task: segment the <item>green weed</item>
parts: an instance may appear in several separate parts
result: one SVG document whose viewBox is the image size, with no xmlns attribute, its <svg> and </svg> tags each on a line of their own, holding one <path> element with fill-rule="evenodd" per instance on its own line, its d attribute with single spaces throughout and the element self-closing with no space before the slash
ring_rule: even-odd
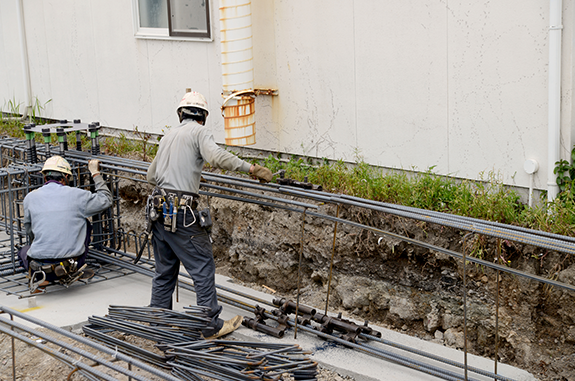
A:
<svg viewBox="0 0 575 381">
<path fill-rule="evenodd" d="M 310 159 L 293 156 L 287 161 L 281 160 L 279 154 L 262 159 L 261 163 L 274 173 L 284 169 L 285 177 L 300 181 L 306 180 L 317 185 L 321 185 L 326 192 L 345 194 L 378 201 L 409 206 L 509 224 L 571 236 L 575 230 L 575 167 L 566 161 L 558 162 L 556 171 L 561 193 L 552 203 L 543 202 L 534 207 L 528 207 L 520 202 L 520 197 L 514 190 L 504 184 L 501 175 L 494 171 L 480 174 L 480 181 L 462 180 L 434 173 L 433 166 L 422 172 L 393 171 L 384 173 L 381 169 L 368 164 L 357 154 L 357 163 L 347 163 L 342 160 L 331 162 L 325 158 L 318 164 L 312 163 Z M 129 156 L 134 155 L 143 160 L 151 160 L 157 152 L 157 143 L 151 141 L 152 135 L 142 132 L 136 127 L 133 132 L 137 139 L 130 139 L 124 132 L 117 137 L 100 137 L 101 151 L 109 155 Z M 0 114 L 0 134 L 23 138 L 23 123 L 17 118 L 13 118 L 20 110 L 21 104 L 11 99 L 7 105 L 9 112 Z M 37 118 L 48 102 L 42 105 L 38 101 L 34 107 L 33 117 Z M 82 134 L 82 150 L 90 150 L 90 139 Z M 72 149 L 76 144 L 76 136 L 70 132 L 68 139 L 69 145 Z M 473 249 L 474 255 L 482 256 L 481 244 Z M 41 142 L 41 133 L 35 137 Z M 571 154 L 575 160 L 575 147 Z"/>
<path fill-rule="evenodd" d="M 433 166 L 421 173 L 395 172 L 383 173 L 381 169 L 369 165 L 362 160 L 352 166 L 340 160 L 332 164 L 325 160 L 318 166 L 311 166 L 302 159 L 294 157 L 288 162 L 283 162 L 271 155 L 261 163 L 274 173 L 282 169 L 286 171 L 285 176 L 301 182 L 307 176 L 309 182 L 322 186 L 325 191 L 350 195 L 378 201 L 403 205 L 424 209 L 443 212 L 526 227 L 571 236 L 575 230 L 575 188 L 572 183 L 565 183 L 565 189 L 555 201 L 549 204 L 543 203 L 531 208 L 521 202 L 520 197 L 514 190 L 503 184 L 502 175 L 496 172 L 480 173 L 480 181 L 462 180 L 433 173 Z M 482 256 L 483 252 L 480 245 L 472 250 L 474 256 Z"/>
</svg>

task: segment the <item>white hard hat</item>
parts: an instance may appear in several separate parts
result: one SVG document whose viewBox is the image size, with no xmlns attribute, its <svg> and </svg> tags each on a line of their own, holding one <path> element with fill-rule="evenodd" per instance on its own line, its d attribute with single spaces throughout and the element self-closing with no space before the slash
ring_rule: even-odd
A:
<svg viewBox="0 0 575 381">
<path fill-rule="evenodd" d="M 71 167 L 67 160 L 60 156 L 56 155 L 51 157 L 46 160 L 42 169 L 42 173 L 46 174 L 47 171 L 55 171 L 66 174 L 72 175 Z"/>
<path fill-rule="evenodd" d="M 191 91 L 186 93 L 180 102 L 179 106 L 177 108 L 177 112 L 179 116 L 179 109 L 186 107 L 193 108 L 197 108 L 201 109 L 205 111 L 207 116 L 209 112 L 207 106 L 208 108 L 207 102 L 203 95 L 195 91 Z"/>
</svg>

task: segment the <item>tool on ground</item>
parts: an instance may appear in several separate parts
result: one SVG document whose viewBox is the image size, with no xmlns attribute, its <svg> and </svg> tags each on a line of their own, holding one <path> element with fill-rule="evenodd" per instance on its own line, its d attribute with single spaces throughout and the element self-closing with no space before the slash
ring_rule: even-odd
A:
<svg viewBox="0 0 575 381">
<path fill-rule="evenodd" d="M 284 336 L 285 330 L 280 328 L 268 326 L 267 324 L 258 322 L 257 320 L 252 318 L 245 317 L 241 324 L 254 330 L 273 336 L 277 338 L 281 338 Z"/>
<path fill-rule="evenodd" d="M 314 308 L 304 305 L 298 305 L 294 302 L 285 298 L 274 298 L 272 303 L 279 308 L 271 311 L 272 315 L 277 316 L 278 326 L 274 328 L 268 325 L 264 322 L 267 318 L 265 309 L 258 306 L 254 307 L 254 314 L 256 319 L 245 318 L 243 325 L 249 328 L 272 335 L 276 337 L 282 337 L 285 330 L 289 327 L 288 322 L 290 314 L 295 314 L 297 309 L 298 319 L 298 324 L 306 325 L 310 326 L 312 321 L 321 324 L 315 329 L 319 332 L 334 335 L 334 331 L 338 332 L 341 339 L 355 343 L 361 334 L 365 334 L 380 338 L 381 333 L 370 328 L 366 320 L 363 325 L 359 325 L 349 320 L 343 319 L 341 313 L 336 317 L 318 313 Z"/>
<path fill-rule="evenodd" d="M 277 184 L 291 186 L 309 190 L 323 191 L 323 187 L 320 185 L 316 185 L 309 182 L 307 176 L 304 177 L 304 181 L 300 182 L 289 178 L 285 178 L 285 170 L 281 170 L 276 173 L 280 175 L 276 180 Z"/>
</svg>

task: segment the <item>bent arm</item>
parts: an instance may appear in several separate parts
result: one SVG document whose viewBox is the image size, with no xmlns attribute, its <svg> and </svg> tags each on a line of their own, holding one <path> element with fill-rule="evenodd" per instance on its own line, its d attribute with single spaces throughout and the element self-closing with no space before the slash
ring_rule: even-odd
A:
<svg viewBox="0 0 575 381">
<path fill-rule="evenodd" d="M 112 195 L 105 182 L 101 175 L 99 175 L 94 177 L 95 187 L 96 192 L 89 195 L 86 204 L 85 208 L 86 218 L 103 211 L 112 205 Z"/>
<path fill-rule="evenodd" d="M 200 136 L 200 148 L 202 157 L 213 166 L 228 170 L 245 172 L 249 173 L 251 168 L 251 164 L 241 159 L 229 152 L 223 149 L 216 144 L 212 134 L 206 131 Z"/>
</svg>

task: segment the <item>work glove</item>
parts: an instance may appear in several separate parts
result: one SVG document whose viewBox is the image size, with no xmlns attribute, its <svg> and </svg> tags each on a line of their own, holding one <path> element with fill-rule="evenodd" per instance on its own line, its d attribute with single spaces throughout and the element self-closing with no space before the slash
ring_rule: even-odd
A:
<svg viewBox="0 0 575 381">
<path fill-rule="evenodd" d="M 94 176 L 100 174 L 100 161 L 96 159 L 91 159 L 88 164 L 88 168 L 92 176 Z"/>
<path fill-rule="evenodd" d="M 272 179 L 272 173 L 268 168 L 260 166 L 261 165 L 255 164 L 254 163 L 254 168 L 252 174 L 256 177 L 262 182 L 266 183 L 271 181 Z"/>
</svg>

